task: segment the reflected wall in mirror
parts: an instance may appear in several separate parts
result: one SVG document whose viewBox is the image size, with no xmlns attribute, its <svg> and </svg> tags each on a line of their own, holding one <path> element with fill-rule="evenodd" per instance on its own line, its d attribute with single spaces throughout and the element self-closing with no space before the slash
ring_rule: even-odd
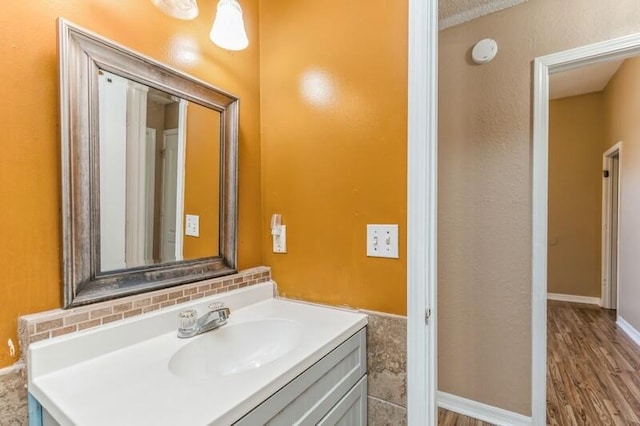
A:
<svg viewBox="0 0 640 426">
<path fill-rule="evenodd" d="M 237 151 L 238 99 L 232 95 L 60 19 L 59 28 L 62 152 L 63 262 L 65 308 L 224 275 L 236 272 Z"/>
<path fill-rule="evenodd" d="M 104 272 L 176 261 L 218 256 L 219 192 L 220 113 L 183 99 L 106 71 L 98 72 L 100 173 L 100 271 Z"/>
</svg>

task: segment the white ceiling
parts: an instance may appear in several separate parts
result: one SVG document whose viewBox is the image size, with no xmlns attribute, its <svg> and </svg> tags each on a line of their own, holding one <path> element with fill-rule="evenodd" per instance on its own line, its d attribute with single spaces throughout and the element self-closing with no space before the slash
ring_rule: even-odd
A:
<svg viewBox="0 0 640 426">
<path fill-rule="evenodd" d="M 454 26 L 488 14 L 493 13 L 525 2 L 529 0 L 439 0 L 439 28 L 440 30 Z"/>
<path fill-rule="evenodd" d="M 609 61 L 550 75 L 549 86 L 549 96 L 551 100 L 590 93 L 602 91 L 622 64 L 623 60 L 617 61 Z"/>
</svg>

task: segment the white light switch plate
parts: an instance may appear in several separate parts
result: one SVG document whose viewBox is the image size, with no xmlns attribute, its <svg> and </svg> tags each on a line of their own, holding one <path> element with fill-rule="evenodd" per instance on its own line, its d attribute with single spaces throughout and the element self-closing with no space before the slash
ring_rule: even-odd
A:
<svg viewBox="0 0 640 426">
<path fill-rule="evenodd" d="M 197 215 L 186 215 L 185 235 L 189 236 L 198 237 L 199 237 L 199 216 Z"/>
<path fill-rule="evenodd" d="M 392 224 L 388 225 L 384 224 L 367 224 L 367 257 L 399 258 L 398 247 L 398 224 Z"/>
</svg>

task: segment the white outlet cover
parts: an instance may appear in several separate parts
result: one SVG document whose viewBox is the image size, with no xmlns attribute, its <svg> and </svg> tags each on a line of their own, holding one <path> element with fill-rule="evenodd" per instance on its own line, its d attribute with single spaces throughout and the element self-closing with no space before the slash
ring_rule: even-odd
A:
<svg viewBox="0 0 640 426">
<path fill-rule="evenodd" d="M 280 231 L 279 235 L 273 235 L 273 253 L 287 253 L 286 240 L 286 225 L 280 225 Z"/>
<path fill-rule="evenodd" d="M 186 215 L 185 234 L 186 235 L 188 236 L 199 237 L 199 216 L 197 215 Z"/>
<path fill-rule="evenodd" d="M 367 224 L 367 257 L 399 258 L 398 245 L 398 224 Z"/>
</svg>

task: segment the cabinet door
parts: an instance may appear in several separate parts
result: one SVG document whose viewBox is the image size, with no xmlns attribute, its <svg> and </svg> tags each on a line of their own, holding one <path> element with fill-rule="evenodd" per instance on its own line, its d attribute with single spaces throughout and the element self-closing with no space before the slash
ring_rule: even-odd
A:
<svg viewBox="0 0 640 426">
<path fill-rule="evenodd" d="M 366 426 L 367 422 L 367 378 L 366 374 L 318 424 L 318 426 Z"/>
</svg>

